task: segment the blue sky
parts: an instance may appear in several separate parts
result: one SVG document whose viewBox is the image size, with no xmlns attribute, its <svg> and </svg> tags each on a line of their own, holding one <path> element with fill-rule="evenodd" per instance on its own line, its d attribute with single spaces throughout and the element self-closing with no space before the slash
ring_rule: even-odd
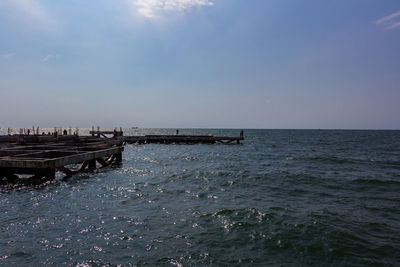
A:
<svg viewBox="0 0 400 267">
<path fill-rule="evenodd" d="M 340 0 L 336 1 L 298 0 L 60 0 L 0 0 L 0 127 L 60 126 L 69 127 L 114 126 L 230 128 L 323 128 L 368 129 L 400 129 L 400 2 L 396 0 Z"/>
</svg>

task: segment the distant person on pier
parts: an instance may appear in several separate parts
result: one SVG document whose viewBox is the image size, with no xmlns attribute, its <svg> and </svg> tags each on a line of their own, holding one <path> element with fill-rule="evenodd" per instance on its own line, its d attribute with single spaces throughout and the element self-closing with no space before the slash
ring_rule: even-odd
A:
<svg viewBox="0 0 400 267">
<path fill-rule="evenodd" d="M 177 128 L 176 133 L 176 135 L 179 135 L 179 130 Z"/>
</svg>

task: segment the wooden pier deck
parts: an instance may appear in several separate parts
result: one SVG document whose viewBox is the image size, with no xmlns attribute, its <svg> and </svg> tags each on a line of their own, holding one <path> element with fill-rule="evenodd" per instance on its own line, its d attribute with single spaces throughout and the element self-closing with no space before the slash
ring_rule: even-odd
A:
<svg viewBox="0 0 400 267">
<path fill-rule="evenodd" d="M 0 148 L 0 180 L 15 181 L 25 175 L 24 180 L 31 180 L 40 181 L 55 178 L 56 171 L 63 172 L 67 177 L 86 169 L 95 169 L 98 164 L 103 167 L 113 163 L 118 163 L 122 161 L 122 152 L 124 149 L 120 140 L 109 140 L 105 141 L 74 137 L 69 139 L 68 142 L 49 142 L 45 144 L 40 143 L 32 144 L 22 144 L 18 143 L 3 145 Z M 74 168 L 68 167 L 73 165 L 79 165 Z"/>
<path fill-rule="evenodd" d="M 0 182 L 14 182 L 19 180 L 42 182 L 49 179 L 54 179 L 57 171 L 64 173 L 67 177 L 86 169 L 93 170 L 99 166 L 104 167 L 114 163 L 120 163 L 122 160 L 122 153 L 126 144 L 147 144 L 151 143 L 170 144 L 191 144 L 200 143 L 204 144 L 227 143 L 239 143 L 244 139 L 242 131 L 239 137 L 222 137 L 207 135 L 155 135 L 133 136 L 123 136 L 123 131 L 92 131 L 90 136 L 60 135 L 24 135 L 0 136 Z"/>
<path fill-rule="evenodd" d="M 241 140 L 244 140 L 243 131 L 240 132 L 240 136 L 236 137 L 219 136 L 205 135 L 178 135 L 180 134 L 172 135 L 155 135 L 133 136 L 123 136 L 123 131 L 101 131 L 99 130 L 95 131 L 93 130 L 89 132 L 93 136 L 108 138 L 107 135 L 112 135 L 112 137 L 121 140 L 125 143 L 132 144 L 136 143 L 139 144 L 160 143 L 163 144 L 190 144 L 201 143 L 205 144 L 226 143 L 230 143 L 235 142 L 239 144 Z"/>
<path fill-rule="evenodd" d="M 120 137 L 120 139 L 127 143 L 132 144 L 132 143 L 145 144 L 153 143 L 170 144 L 174 143 L 177 144 L 193 144 L 200 143 L 205 144 L 226 143 L 230 143 L 234 142 L 238 143 L 245 138 L 241 137 L 227 137 L 205 136 L 200 136 L 178 135 L 146 135 L 144 136 L 132 136 Z"/>
</svg>

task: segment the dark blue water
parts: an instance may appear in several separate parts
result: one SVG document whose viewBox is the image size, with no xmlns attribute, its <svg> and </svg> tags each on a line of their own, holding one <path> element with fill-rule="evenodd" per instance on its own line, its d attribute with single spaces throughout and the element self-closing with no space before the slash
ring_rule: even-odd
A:
<svg viewBox="0 0 400 267">
<path fill-rule="evenodd" d="M 60 180 L 37 186 L 3 186 L 0 190 L 0 265 L 23 265 L 54 264 L 72 266 L 135 265 L 188 266 L 211 265 L 217 266 L 246 265 L 260 266 L 271 265 L 289 266 L 314 265 L 320 266 L 331 265 L 400 265 L 400 131 L 329 131 L 307 130 L 245 130 L 246 139 L 242 145 L 130 145 L 125 148 L 122 166 L 108 167 L 93 173 L 83 173 L 65 181 Z M 179 130 L 183 134 L 239 135 L 238 130 Z M 164 130 L 137 129 L 130 133 L 173 133 L 174 129 Z"/>
</svg>

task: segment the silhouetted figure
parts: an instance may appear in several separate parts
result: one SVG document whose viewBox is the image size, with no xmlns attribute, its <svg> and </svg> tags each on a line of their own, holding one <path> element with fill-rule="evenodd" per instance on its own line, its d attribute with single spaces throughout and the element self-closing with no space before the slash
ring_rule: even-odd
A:
<svg viewBox="0 0 400 267">
<path fill-rule="evenodd" d="M 177 128 L 176 133 L 176 135 L 179 135 L 179 130 Z"/>
<path fill-rule="evenodd" d="M 66 129 L 63 130 L 63 135 L 67 135 L 68 133 Z"/>
</svg>

